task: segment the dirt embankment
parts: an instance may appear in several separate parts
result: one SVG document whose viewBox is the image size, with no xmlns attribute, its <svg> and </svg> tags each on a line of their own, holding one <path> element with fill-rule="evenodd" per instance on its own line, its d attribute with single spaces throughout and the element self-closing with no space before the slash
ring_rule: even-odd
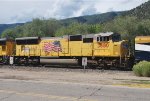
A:
<svg viewBox="0 0 150 101">
<path fill-rule="evenodd" d="M 76 69 L 58 68 L 52 68 L 34 67 L 10 67 L 4 66 L 0 68 L 0 79 L 3 80 L 20 80 L 31 81 L 49 83 L 53 82 L 60 83 L 72 83 L 89 84 L 108 85 L 127 84 L 134 83 L 141 83 L 146 82 L 144 83 L 150 84 L 150 78 L 142 77 L 137 77 L 131 72 L 133 71 L 121 71 L 111 70 L 107 71 L 99 70 L 93 70 L 89 69 L 85 71 L 82 69 Z"/>
</svg>

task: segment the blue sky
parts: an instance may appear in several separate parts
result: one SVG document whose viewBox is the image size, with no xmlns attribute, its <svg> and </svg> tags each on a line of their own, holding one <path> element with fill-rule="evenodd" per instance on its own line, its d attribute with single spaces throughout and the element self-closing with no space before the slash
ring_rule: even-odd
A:
<svg viewBox="0 0 150 101">
<path fill-rule="evenodd" d="M 71 17 L 75 17 L 85 15 L 98 14 L 111 11 L 120 11 L 129 10 L 138 6 L 147 1 L 149 0 L 0 0 L 0 24 L 17 23 L 25 22 L 30 21 L 34 18 L 44 18 L 46 19 L 51 18 L 62 19 Z"/>
</svg>

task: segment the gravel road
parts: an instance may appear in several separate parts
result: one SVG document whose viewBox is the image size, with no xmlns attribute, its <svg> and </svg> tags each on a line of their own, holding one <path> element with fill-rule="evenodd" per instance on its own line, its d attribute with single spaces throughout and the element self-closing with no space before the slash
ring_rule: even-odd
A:
<svg viewBox="0 0 150 101">
<path fill-rule="evenodd" d="M 66 68 L 60 68 L 52 67 L 54 68 L 44 67 L 35 67 L 13 66 L 1 66 L 0 71 L 0 101 L 149 101 L 150 99 L 149 94 L 150 96 L 150 89 L 148 88 L 141 88 L 118 86 L 118 84 L 126 83 L 128 80 L 128 84 L 129 82 L 134 80 L 139 81 L 143 80 L 146 81 L 150 81 L 150 78 L 143 77 L 141 78 L 134 76 L 134 74 L 130 71 L 126 71 L 108 70 L 110 71 L 94 70 L 88 69 L 85 71 L 82 69 L 76 68 L 78 69 Z"/>
</svg>

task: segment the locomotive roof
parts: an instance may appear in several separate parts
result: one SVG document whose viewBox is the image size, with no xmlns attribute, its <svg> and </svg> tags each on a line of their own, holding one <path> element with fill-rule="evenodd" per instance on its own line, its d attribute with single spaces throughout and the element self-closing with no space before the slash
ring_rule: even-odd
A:
<svg viewBox="0 0 150 101">
<path fill-rule="evenodd" d="M 45 37 L 41 38 L 41 40 L 48 39 L 61 39 L 63 37 Z"/>
<path fill-rule="evenodd" d="M 86 34 L 81 36 L 84 38 L 93 38 L 94 36 L 94 34 Z"/>
<path fill-rule="evenodd" d="M 21 38 L 17 38 L 14 40 L 26 40 L 37 39 L 38 41 L 39 37 L 23 37 Z"/>
<path fill-rule="evenodd" d="M 99 33 L 94 35 L 98 36 L 96 35 L 105 36 L 110 36 L 114 34 L 118 34 L 117 33 L 111 32 L 107 32 L 105 33 Z"/>
<path fill-rule="evenodd" d="M 76 36 L 81 35 L 83 39 L 84 38 L 93 38 L 94 36 L 94 34 L 83 34 L 85 35 L 80 34 L 76 34 L 74 35 L 64 35 L 63 38 L 66 38 L 70 36 Z"/>
<path fill-rule="evenodd" d="M 13 39 L 5 38 L 1 38 L 0 41 L 9 41 Z"/>
<path fill-rule="evenodd" d="M 6 41 L 8 39 L 6 38 L 1 38 L 0 41 Z"/>
</svg>

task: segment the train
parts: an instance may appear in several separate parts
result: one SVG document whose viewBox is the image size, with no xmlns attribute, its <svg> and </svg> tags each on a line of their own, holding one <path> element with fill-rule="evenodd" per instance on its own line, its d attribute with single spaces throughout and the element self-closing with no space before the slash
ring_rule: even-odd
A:
<svg viewBox="0 0 150 101">
<path fill-rule="evenodd" d="M 36 64 L 36 65 L 40 64 L 40 59 L 41 57 L 61 59 L 75 59 L 77 60 L 79 65 L 82 66 L 84 65 L 83 60 L 86 59 L 87 65 L 91 65 L 105 67 L 103 68 L 109 69 L 110 67 L 125 68 L 132 68 L 136 59 L 140 59 L 138 61 L 144 60 L 145 59 L 141 58 L 138 57 L 140 53 L 139 53 L 141 46 L 140 46 L 143 42 L 147 42 L 144 44 L 146 44 L 150 43 L 150 37 L 136 37 L 135 40 L 136 44 L 135 45 L 135 51 L 136 55 L 133 55 L 130 49 L 129 45 L 130 45 L 128 40 L 123 40 L 121 39 L 121 35 L 119 33 L 111 32 L 106 32 L 104 33 L 91 34 L 79 35 L 81 34 L 73 35 L 65 35 L 61 37 L 25 37 L 17 38 L 13 40 L 6 38 L 0 39 L 0 60 L 1 64 L 17 64 L 22 65 Z M 150 59 L 150 54 L 147 58 L 147 60 Z M 148 47 L 147 51 L 148 53 L 150 49 Z"/>
<path fill-rule="evenodd" d="M 136 37 L 135 38 L 135 52 L 134 57 L 135 55 L 135 61 L 137 62 L 145 60 L 146 61 L 150 61 L 150 36 L 138 36 Z"/>
</svg>

